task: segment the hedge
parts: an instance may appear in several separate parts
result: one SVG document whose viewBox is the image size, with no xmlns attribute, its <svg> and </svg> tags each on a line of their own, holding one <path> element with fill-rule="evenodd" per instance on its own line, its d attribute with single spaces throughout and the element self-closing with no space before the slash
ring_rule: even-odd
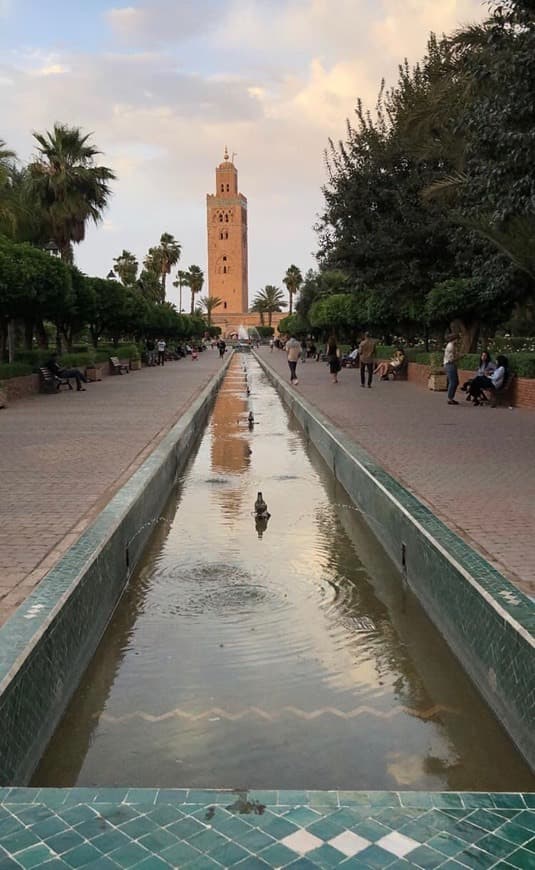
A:
<svg viewBox="0 0 535 870">
<path fill-rule="evenodd" d="M 12 363 L 0 363 L 0 381 L 18 377 L 26 376 L 32 374 L 32 366 L 26 363 L 16 362 Z"/>
</svg>

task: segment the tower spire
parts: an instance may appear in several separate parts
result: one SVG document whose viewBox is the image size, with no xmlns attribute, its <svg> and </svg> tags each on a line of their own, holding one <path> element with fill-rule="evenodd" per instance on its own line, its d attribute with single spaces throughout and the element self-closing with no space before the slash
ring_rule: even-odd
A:
<svg viewBox="0 0 535 870">
<path fill-rule="evenodd" d="M 224 154 L 224 160 L 227 161 L 229 160 L 229 155 L 227 145 L 225 145 Z"/>
</svg>

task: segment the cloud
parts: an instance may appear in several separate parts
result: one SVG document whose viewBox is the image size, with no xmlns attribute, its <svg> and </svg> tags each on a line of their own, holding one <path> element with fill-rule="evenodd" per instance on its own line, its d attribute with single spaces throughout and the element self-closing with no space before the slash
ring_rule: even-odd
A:
<svg viewBox="0 0 535 870">
<path fill-rule="evenodd" d="M 193 3 L 188 0 L 148 0 L 144 5 L 119 7 L 108 10 L 104 17 L 115 35 L 124 43 L 131 45 L 162 45 L 178 43 L 200 34 L 204 34 L 216 24 L 220 16 L 221 3 L 216 0 L 197 0 Z"/>
<path fill-rule="evenodd" d="M 205 194 L 214 190 L 214 168 L 222 158 L 224 144 L 236 152 L 241 188 L 249 200 L 251 294 L 265 283 L 279 284 L 288 264 L 296 261 L 304 270 L 312 264 L 316 240 L 311 226 L 322 205 L 321 185 L 325 182 L 323 152 L 330 135 L 336 140 L 345 134 L 345 119 L 352 115 L 358 96 L 373 109 L 383 74 L 392 85 L 404 54 L 416 61 L 424 52 L 428 28 L 452 30 L 458 22 L 484 13 L 477 0 L 447 0 L 439 5 L 428 0 L 379 0 L 228 0 L 173 4 L 168 0 L 149 1 L 108 10 L 107 21 L 116 39 L 105 53 L 80 53 L 19 49 L 0 58 L 0 80 L 3 108 L 3 138 L 26 160 L 31 154 L 33 130 L 50 129 L 56 119 L 92 131 L 103 161 L 117 172 L 113 201 L 106 217 L 114 231 L 89 230 L 86 242 L 76 250 L 79 264 L 87 271 L 105 275 L 121 247 L 135 251 L 139 259 L 164 230 L 172 231 L 183 243 L 184 263 L 206 263 Z M 175 50 L 170 46 L 178 40 L 190 40 Z"/>
</svg>

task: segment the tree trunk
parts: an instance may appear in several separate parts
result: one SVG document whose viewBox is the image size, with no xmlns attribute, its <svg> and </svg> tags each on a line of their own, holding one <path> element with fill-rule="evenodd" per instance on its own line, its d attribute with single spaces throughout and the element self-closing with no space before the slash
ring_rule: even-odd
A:
<svg viewBox="0 0 535 870">
<path fill-rule="evenodd" d="M 7 358 L 7 318 L 3 317 L 0 320 L 0 362 L 4 362 Z"/>
<path fill-rule="evenodd" d="M 33 320 L 27 319 L 24 322 L 24 346 L 26 350 L 32 350 L 33 346 L 33 339 L 34 325 Z"/>
<path fill-rule="evenodd" d="M 289 316 L 291 316 L 293 312 L 293 292 L 291 291 L 289 291 Z"/>
<path fill-rule="evenodd" d="M 42 319 L 39 319 L 36 324 L 36 328 L 38 339 L 38 344 L 41 349 L 48 350 L 48 337 Z"/>
<path fill-rule="evenodd" d="M 89 327 L 92 343 L 95 350 L 97 349 L 98 345 L 98 341 L 99 335 L 95 326 L 90 325 Z"/>
<path fill-rule="evenodd" d="M 268 315 L 268 324 L 271 328 L 272 322 L 272 314 L 273 314 L 272 310 L 269 310 Z"/>
<path fill-rule="evenodd" d="M 460 318 L 456 318 L 450 322 L 450 329 L 452 333 L 456 333 L 460 334 L 459 349 L 460 354 L 472 353 L 476 352 L 480 329 L 480 321 L 474 321 L 467 323 Z"/>
<path fill-rule="evenodd" d="M 12 364 L 15 360 L 16 330 L 16 323 L 14 319 L 10 318 L 7 325 L 7 333 L 8 355 L 8 362 Z"/>
<path fill-rule="evenodd" d="M 62 348 L 61 327 L 57 322 L 55 326 L 56 330 L 56 352 L 59 357 L 62 353 Z"/>
</svg>

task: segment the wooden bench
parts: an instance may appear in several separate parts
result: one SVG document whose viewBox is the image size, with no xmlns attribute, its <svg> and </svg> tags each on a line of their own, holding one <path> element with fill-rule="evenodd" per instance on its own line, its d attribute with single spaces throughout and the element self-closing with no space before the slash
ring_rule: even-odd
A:
<svg viewBox="0 0 535 870">
<path fill-rule="evenodd" d="M 63 378 L 54 374 L 48 367 L 40 367 L 39 371 L 41 386 L 41 390 L 44 392 L 55 392 L 60 390 L 62 386 L 66 386 L 71 390 L 74 388 L 68 378 Z"/>
<path fill-rule="evenodd" d="M 494 408 L 500 406 L 508 406 L 512 405 L 512 398 L 515 378 L 515 374 L 510 371 L 505 382 L 500 389 L 497 390 L 489 387 L 482 391 L 482 398 L 479 400 L 489 405 Z"/>
<path fill-rule="evenodd" d="M 118 357 L 114 356 L 109 358 L 110 370 L 110 374 L 116 374 L 121 375 L 129 372 L 129 366 L 127 363 L 121 362 Z"/>
</svg>

